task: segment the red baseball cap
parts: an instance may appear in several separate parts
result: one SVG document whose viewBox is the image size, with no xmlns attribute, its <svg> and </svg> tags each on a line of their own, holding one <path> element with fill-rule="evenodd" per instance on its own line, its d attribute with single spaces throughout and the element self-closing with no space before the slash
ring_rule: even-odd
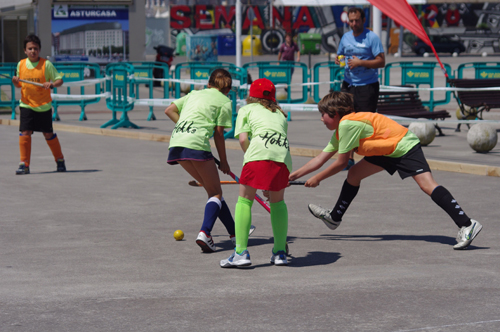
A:
<svg viewBox="0 0 500 332">
<path fill-rule="evenodd" d="M 255 80 L 250 87 L 249 92 L 250 97 L 266 99 L 271 101 L 276 102 L 275 96 L 276 94 L 276 89 L 273 83 L 269 80 L 265 78 L 262 78 Z"/>
</svg>

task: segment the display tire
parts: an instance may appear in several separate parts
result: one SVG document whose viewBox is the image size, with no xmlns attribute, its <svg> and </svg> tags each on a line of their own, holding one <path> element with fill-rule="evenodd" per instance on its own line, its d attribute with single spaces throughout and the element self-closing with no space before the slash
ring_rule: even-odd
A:
<svg viewBox="0 0 500 332">
<path fill-rule="evenodd" d="M 260 38 L 262 46 L 263 51 L 268 54 L 278 54 L 280 48 L 282 44 L 285 40 L 284 34 L 282 31 L 275 29 L 268 29 L 262 31 Z"/>
<path fill-rule="evenodd" d="M 329 43 L 328 42 L 328 38 L 333 37 L 335 38 L 336 34 L 337 36 L 339 35 L 337 30 L 336 29 L 326 34 L 322 34 L 322 48 L 327 52 L 332 53 L 336 53 L 338 44 L 335 46 Z M 340 35 L 338 38 L 340 39 Z"/>
</svg>

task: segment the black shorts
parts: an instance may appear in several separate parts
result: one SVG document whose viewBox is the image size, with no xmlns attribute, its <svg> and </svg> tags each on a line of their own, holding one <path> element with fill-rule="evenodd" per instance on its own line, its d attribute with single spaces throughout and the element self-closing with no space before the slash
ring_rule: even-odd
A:
<svg viewBox="0 0 500 332">
<path fill-rule="evenodd" d="M 430 168 L 423 153 L 420 142 L 404 155 L 398 158 L 393 158 L 385 156 L 375 156 L 365 157 L 364 159 L 369 162 L 385 169 L 389 174 L 393 175 L 397 170 L 401 178 L 404 179 L 408 177 L 413 176 L 427 172 L 430 172 Z"/>
<path fill-rule="evenodd" d="M 196 150 L 182 147 L 173 147 L 169 149 L 169 153 L 167 163 L 171 165 L 175 165 L 178 164 L 178 161 L 185 161 L 189 160 L 194 161 L 204 161 L 213 160 L 214 158 L 211 152 L 207 151 L 200 150 Z"/>
<path fill-rule="evenodd" d="M 19 131 L 33 131 L 47 133 L 53 133 L 52 120 L 52 109 L 42 112 L 37 112 L 32 110 L 28 108 L 20 107 L 20 122 Z"/>
<path fill-rule="evenodd" d="M 343 92 L 349 93 L 353 95 L 354 103 L 354 108 L 355 112 L 376 112 L 379 94 L 380 84 L 377 82 L 361 86 L 353 86 L 344 81 L 342 85 L 341 90 Z"/>
</svg>

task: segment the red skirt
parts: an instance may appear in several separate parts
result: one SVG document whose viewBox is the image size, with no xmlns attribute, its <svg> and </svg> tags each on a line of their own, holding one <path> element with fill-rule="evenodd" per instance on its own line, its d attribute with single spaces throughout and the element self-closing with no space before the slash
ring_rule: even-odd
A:
<svg viewBox="0 0 500 332">
<path fill-rule="evenodd" d="M 252 161 L 244 165 L 240 179 L 240 183 L 246 185 L 253 187 L 253 188 L 262 190 L 279 191 L 287 187 L 289 180 L 289 171 L 286 165 L 283 163 L 267 160 L 261 161 Z"/>
</svg>

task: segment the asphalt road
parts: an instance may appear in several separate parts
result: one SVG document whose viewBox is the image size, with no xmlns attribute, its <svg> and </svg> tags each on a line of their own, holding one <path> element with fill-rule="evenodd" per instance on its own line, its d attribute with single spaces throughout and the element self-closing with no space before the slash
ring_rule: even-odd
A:
<svg viewBox="0 0 500 332">
<path fill-rule="evenodd" d="M 218 262 L 231 254 L 232 246 L 221 223 L 216 224 L 213 234 L 218 250 L 211 254 L 202 254 L 195 241 L 201 222 L 206 195 L 202 189 L 188 186 L 189 176 L 178 166 L 165 165 L 168 143 L 59 131 L 58 135 L 67 161 L 68 173 L 57 173 L 50 151 L 40 134 L 33 136 L 31 175 L 14 176 L 18 158 L 17 127 L 1 125 L 0 130 L 0 332 L 185 331 L 417 331 L 450 332 L 470 331 L 485 332 L 500 330 L 500 244 L 496 242 L 500 229 L 498 213 L 499 178 L 434 170 L 435 179 L 450 190 L 469 216 L 480 221 L 485 227 L 467 251 L 453 251 L 457 229 L 451 219 L 425 195 L 411 179 L 404 180 L 380 172 L 363 182 L 359 193 L 338 229 L 333 232 L 308 213 L 307 204 L 313 202 L 327 207 L 334 204 L 346 174 L 342 173 L 326 180 L 316 189 L 293 186 L 284 194 L 289 211 L 290 266 L 285 267 L 271 266 L 269 260 L 273 244 L 269 214 L 256 203 L 253 208 L 253 224 L 258 227 L 248 244 L 253 265 L 247 269 L 221 270 Z M 241 172 L 242 151 L 228 148 L 229 163 L 236 174 Z M 237 186 L 224 186 L 224 195 L 232 211 L 237 199 Z M 323 145 L 322 140 L 307 132 L 302 133 L 305 143 Z M 303 165 L 310 158 L 293 156 L 294 169 Z M 186 233 L 184 241 L 175 241 L 172 234 L 180 228 Z M 151 126 L 168 133 L 164 122 L 151 122 Z M 326 130 L 318 126 L 318 133 Z"/>
</svg>

